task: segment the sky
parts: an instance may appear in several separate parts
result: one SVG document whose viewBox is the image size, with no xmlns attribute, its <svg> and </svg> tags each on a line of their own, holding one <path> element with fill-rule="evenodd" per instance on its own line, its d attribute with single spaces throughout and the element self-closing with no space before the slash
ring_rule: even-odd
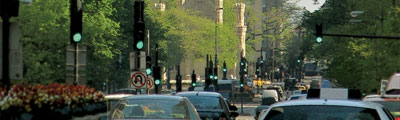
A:
<svg viewBox="0 0 400 120">
<path fill-rule="evenodd" d="M 314 0 L 298 0 L 300 1 L 296 4 L 299 6 L 303 8 L 304 6 L 308 11 L 313 12 L 318 9 L 321 7 L 319 6 L 322 6 L 325 1 L 326 0 L 318 0 L 318 4 L 315 5 L 314 2 Z"/>
</svg>

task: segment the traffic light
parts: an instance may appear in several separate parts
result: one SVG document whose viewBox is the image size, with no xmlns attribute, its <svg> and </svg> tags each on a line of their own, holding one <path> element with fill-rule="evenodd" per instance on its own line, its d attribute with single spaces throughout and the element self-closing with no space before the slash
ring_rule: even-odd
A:
<svg viewBox="0 0 400 120">
<path fill-rule="evenodd" d="M 154 83 L 156 86 L 156 87 L 161 84 L 161 74 L 160 67 L 154 67 L 154 76 L 153 74 L 154 78 Z"/>
<path fill-rule="evenodd" d="M 144 2 L 142 1 L 135 1 L 134 10 L 134 46 L 134 50 L 144 50 L 143 47 L 144 49 L 145 32 L 145 25 L 143 16 L 144 14 Z"/>
<path fill-rule="evenodd" d="M 245 58 L 243 57 L 241 57 L 240 66 L 240 91 L 243 92 L 244 90 L 244 82 L 245 76 L 244 78 L 245 72 Z"/>
<path fill-rule="evenodd" d="M 160 67 L 156 66 L 152 69 L 154 70 L 153 74 L 154 80 L 155 93 L 158 94 L 159 92 L 159 88 L 161 87 L 159 87 L 161 84 L 161 74 Z"/>
<path fill-rule="evenodd" d="M 151 62 L 151 58 L 152 57 L 148 56 L 146 58 L 146 73 L 147 75 L 151 75 L 152 73 L 152 67 L 151 69 L 152 65 Z"/>
<path fill-rule="evenodd" d="M 323 42 L 322 28 L 322 24 L 317 24 L 316 27 L 316 43 L 320 44 L 321 43 Z"/>
<path fill-rule="evenodd" d="M 182 91 L 182 76 L 180 74 L 180 65 L 178 65 L 177 68 L 176 83 L 176 91 L 177 93 Z"/>
<path fill-rule="evenodd" d="M 244 84 L 242 83 L 240 83 L 240 92 L 244 92 Z"/>
<path fill-rule="evenodd" d="M 226 62 L 224 60 L 223 67 L 223 79 L 226 80 L 227 78 L 227 69 Z"/>
<path fill-rule="evenodd" d="M 82 1 L 80 0 L 70 0 L 70 23 L 71 21 L 70 28 L 70 43 L 78 43 L 82 41 L 82 7 Z"/>
<path fill-rule="evenodd" d="M 259 76 L 260 78 L 260 66 L 259 68 L 260 64 L 260 58 L 258 58 L 256 64 L 256 72 L 255 72 L 258 78 Z"/>
<path fill-rule="evenodd" d="M 191 77 L 192 82 L 191 83 L 192 87 L 196 87 L 197 83 L 196 82 L 196 75 L 194 69 L 192 74 Z"/>
</svg>

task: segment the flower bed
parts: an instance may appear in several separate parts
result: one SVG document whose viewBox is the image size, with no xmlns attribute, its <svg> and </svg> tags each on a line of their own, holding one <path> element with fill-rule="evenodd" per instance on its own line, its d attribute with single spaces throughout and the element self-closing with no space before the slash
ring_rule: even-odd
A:
<svg viewBox="0 0 400 120">
<path fill-rule="evenodd" d="M 81 116 L 93 114 L 101 112 L 106 111 L 106 107 L 102 97 L 104 97 L 102 93 L 97 91 L 93 88 L 88 87 L 79 85 L 55 84 L 51 84 L 47 85 L 15 85 L 9 90 L 6 88 L 0 88 L 0 119 L 44 119 L 49 118 L 66 119 L 70 119 L 74 116 Z"/>
</svg>

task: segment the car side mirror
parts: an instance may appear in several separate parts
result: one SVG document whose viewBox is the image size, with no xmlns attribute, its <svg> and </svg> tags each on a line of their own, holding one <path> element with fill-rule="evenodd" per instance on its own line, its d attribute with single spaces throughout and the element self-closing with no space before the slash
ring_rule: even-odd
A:
<svg viewBox="0 0 400 120">
<path fill-rule="evenodd" d="M 235 106 L 233 105 L 230 105 L 229 108 L 230 110 L 235 111 L 239 109 Z"/>
<path fill-rule="evenodd" d="M 229 112 L 232 114 L 229 116 L 234 117 L 235 117 L 239 116 L 239 113 L 237 112 Z"/>
</svg>

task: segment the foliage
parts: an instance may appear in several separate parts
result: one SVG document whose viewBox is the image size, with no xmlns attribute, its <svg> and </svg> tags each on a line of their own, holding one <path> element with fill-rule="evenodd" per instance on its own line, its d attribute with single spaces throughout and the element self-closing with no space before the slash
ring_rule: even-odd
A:
<svg viewBox="0 0 400 120">
<path fill-rule="evenodd" d="M 100 109 L 104 110 L 105 106 L 97 106 L 103 104 L 103 94 L 90 87 L 78 85 L 78 86 L 62 84 L 36 85 L 32 85 L 23 84 L 19 85 L 13 85 L 9 91 L 7 88 L 0 88 L 0 117 L 3 119 L 9 119 L 15 117 L 23 116 L 22 113 L 28 113 L 32 114 L 33 119 L 39 119 L 60 117 L 63 119 L 68 119 L 67 116 L 71 116 L 78 115 L 76 111 L 77 109 L 81 109 L 79 114 L 90 114 L 94 113 L 99 112 Z M 1 116 L 6 114 L 8 116 Z"/>
<path fill-rule="evenodd" d="M 393 73 L 397 71 L 399 66 L 398 57 L 398 52 L 396 47 L 399 43 L 392 40 L 377 39 L 355 38 L 323 37 L 324 42 L 318 45 L 312 44 L 315 38 L 312 33 L 314 34 L 315 24 L 319 23 L 323 23 L 323 33 L 345 34 L 366 35 L 395 35 L 399 32 L 398 27 L 399 11 L 398 7 L 393 7 L 392 2 L 388 1 L 384 2 L 371 0 L 364 1 L 348 0 L 327 0 L 323 7 L 313 13 L 306 12 L 304 15 L 302 27 L 306 28 L 307 32 L 305 38 L 309 40 L 304 40 L 302 50 L 307 57 L 316 58 L 320 60 L 328 60 L 327 64 L 328 68 L 326 72 L 329 79 L 337 81 L 340 87 L 356 88 L 368 92 L 374 92 L 376 93 L 380 85 L 379 83 L 381 79 L 388 79 Z M 363 14 L 356 18 L 352 18 L 349 14 L 347 14 L 354 10 L 360 10 L 366 12 Z M 351 19 L 360 19 L 364 22 L 358 23 L 353 23 L 347 22 Z"/>
<path fill-rule="evenodd" d="M 167 7 L 167 11 L 160 11 L 152 7 L 146 7 L 145 14 L 146 26 L 151 32 L 150 38 L 152 39 L 151 44 L 159 44 L 161 52 L 161 64 L 164 66 L 173 66 L 179 64 L 183 59 L 192 60 L 199 60 L 199 62 L 204 61 L 206 54 L 214 54 L 215 38 L 215 32 L 216 28 L 214 20 L 208 19 L 200 15 L 199 11 L 188 9 L 184 9 L 178 6 L 171 5 L 171 7 Z M 233 68 L 233 63 L 236 62 L 236 49 L 238 42 L 234 27 L 235 11 L 233 1 L 224 1 L 224 25 L 218 25 L 218 47 L 219 49 L 218 54 L 220 57 L 219 64 L 222 64 L 223 60 L 227 62 L 229 68 Z M 153 4 L 156 2 L 147 1 L 148 6 Z M 169 2 L 166 4 L 171 4 L 175 2 Z"/>
<path fill-rule="evenodd" d="M 18 20 L 22 29 L 22 36 L 21 41 L 23 44 L 24 81 L 28 83 L 42 83 L 65 82 L 66 64 L 66 47 L 69 42 L 69 27 L 70 23 L 69 10 L 69 1 L 45 1 L 37 0 L 31 5 L 21 4 Z M 86 72 L 88 81 L 97 81 L 105 78 L 111 75 L 110 71 L 111 71 L 113 58 L 120 53 L 120 48 L 124 48 L 126 45 L 123 40 L 117 38 L 120 36 L 119 23 L 111 19 L 115 11 L 113 4 L 114 0 L 104 0 L 100 1 L 94 0 L 85 0 L 83 3 L 83 42 L 80 44 L 88 47 L 87 65 L 85 69 L 96 72 Z"/>
</svg>

